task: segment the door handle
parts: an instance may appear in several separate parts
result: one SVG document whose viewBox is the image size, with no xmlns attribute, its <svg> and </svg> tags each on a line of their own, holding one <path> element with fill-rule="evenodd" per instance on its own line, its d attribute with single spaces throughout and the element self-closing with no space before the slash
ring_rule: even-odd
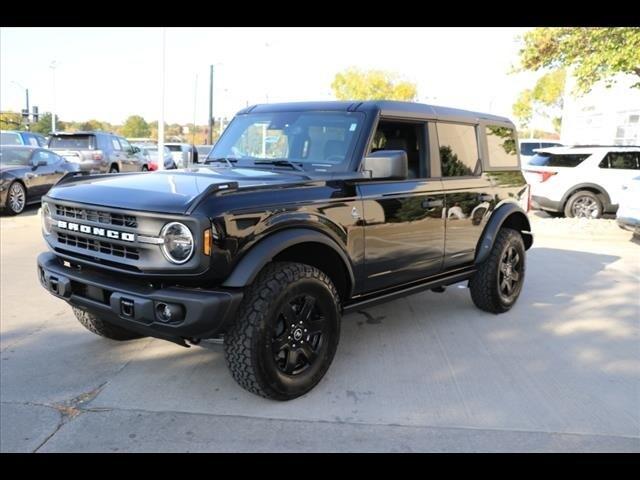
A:
<svg viewBox="0 0 640 480">
<path fill-rule="evenodd" d="M 426 209 L 441 207 L 442 207 L 444 203 L 442 199 L 433 198 L 429 197 L 431 198 L 428 198 L 422 202 L 422 207 Z"/>
</svg>

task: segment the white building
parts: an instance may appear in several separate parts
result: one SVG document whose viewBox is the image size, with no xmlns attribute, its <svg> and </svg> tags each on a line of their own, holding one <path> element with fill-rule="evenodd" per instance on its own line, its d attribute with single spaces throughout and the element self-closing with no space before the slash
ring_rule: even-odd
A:
<svg viewBox="0 0 640 480">
<path fill-rule="evenodd" d="M 576 84 L 573 76 L 567 75 L 564 99 L 563 117 L 561 131 L 561 141 L 567 145 L 591 145 L 595 144 L 606 145 L 640 145 L 640 88 L 631 88 L 632 85 L 640 80 L 637 76 L 621 76 L 613 86 L 607 88 L 602 84 L 596 84 L 588 94 L 576 97 L 570 94 Z"/>
</svg>

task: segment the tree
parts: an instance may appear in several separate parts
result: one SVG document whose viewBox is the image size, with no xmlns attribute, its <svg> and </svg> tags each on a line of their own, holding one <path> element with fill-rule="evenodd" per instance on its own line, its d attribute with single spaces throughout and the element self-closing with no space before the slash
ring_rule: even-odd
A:
<svg viewBox="0 0 640 480">
<path fill-rule="evenodd" d="M 521 128 L 527 128 L 534 114 L 550 118 L 556 132 L 560 132 L 562 118 L 563 98 L 566 77 L 566 73 L 564 69 L 559 69 L 547 73 L 538 79 L 533 89 L 527 89 L 521 92 L 513 107 L 513 114 L 519 121 Z"/>
<path fill-rule="evenodd" d="M 51 131 L 51 112 L 46 112 L 39 116 L 38 122 L 32 124 L 30 129 L 31 131 L 45 135 L 48 135 Z M 56 115 L 56 130 L 61 131 L 65 129 L 65 123 L 60 121 L 58 115 Z"/>
<path fill-rule="evenodd" d="M 339 100 L 395 100 L 414 101 L 417 96 L 417 90 L 416 85 L 410 82 L 399 80 L 396 74 L 379 70 L 362 71 L 354 68 L 349 68 L 343 72 L 339 72 L 335 76 L 331 86 L 335 96 Z"/>
<path fill-rule="evenodd" d="M 128 117 L 123 125 L 120 130 L 123 136 L 128 137 L 149 137 L 151 133 L 150 125 L 145 121 L 143 117 L 138 115 L 133 115 Z"/>
<path fill-rule="evenodd" d="M 524 34 L 524 46 L 520 51 L 520 71 L 524 70 L 555 69 L 572 67 L 572 74 L 576 80 L 576 93 L 581 94 L 589 92 L 594 84 L 602 80 L 611 87 L 617 74 L 626 74 L 635 75 L 639 81 L 633 86 L 640 89 L 640 27 L 614 27 L 606 28 L 584 27 L 542 27 L 534 29 Z"/>
<path fill-rule="evenodd" d="M 9 111 L 5 112 L 0 112 L 0 129 L 5 130 L 24 130 L 24 127 L 21 113 Z"/>
</svg>

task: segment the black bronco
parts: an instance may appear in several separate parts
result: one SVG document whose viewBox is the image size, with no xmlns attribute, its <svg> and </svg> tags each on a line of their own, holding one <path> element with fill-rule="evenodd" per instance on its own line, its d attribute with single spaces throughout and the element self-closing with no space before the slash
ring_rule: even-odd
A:
<svg viewBox="0 0 640 480">
<path fill-rule="evenodd" d="M 310 391 L 321 379 L 331 364 L 338 344 L 341 314 L 426 289 L 442 291 L 445 286 L 467 280 L 472 300 L 482 310 L 498 313 L 509 311 L 521 293 L 525 272 L 525 252 L 534 242 L 527 216 L 529 189 L 521 174 L 515 127 L 507 118 L 422 104 L 385 101 L 272 104 L 253 106 L 239 112 L 200 167 L 143 174 L 68 174 L 42 199 L 42 231 L 51 251 L 38 255 L 38 276 L 44 288 L 71 304 L 79 321 L 92 332 L 117 341 L 153 336 L 186 346 L 223 335 L 226 361 L 236 382 L 249 391 L 272 399 L 289 400 Z"/>
</svg>

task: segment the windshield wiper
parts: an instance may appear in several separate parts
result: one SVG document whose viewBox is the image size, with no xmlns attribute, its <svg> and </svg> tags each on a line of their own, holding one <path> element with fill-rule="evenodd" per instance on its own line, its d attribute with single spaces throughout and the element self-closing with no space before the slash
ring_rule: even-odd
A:
<svg viewBox="0 0 640 480">
<path fill-rule="evenodd" d="M 254 164 L 257 165 L 266 165 L 283 166 L 287 166 L 292 168 L 295 170 L 306 173 L 306 172 L 302 166 L 294 163 L 288 160 L 282 159 L 275 160 L 269 160 L 255 161 Z"/>
<path fill-rule="evenodd" d="M 216 162 L 225 163 L 226 163 L 229 168 L 233 168 L 233 163 L 237 163 L 238 160 L 236 158 L 226 157 L 222 157 L 218 158 L 214 158 L 212 159 L 207 158 L 204 163 L 207 164 Z"/>
</svg>

